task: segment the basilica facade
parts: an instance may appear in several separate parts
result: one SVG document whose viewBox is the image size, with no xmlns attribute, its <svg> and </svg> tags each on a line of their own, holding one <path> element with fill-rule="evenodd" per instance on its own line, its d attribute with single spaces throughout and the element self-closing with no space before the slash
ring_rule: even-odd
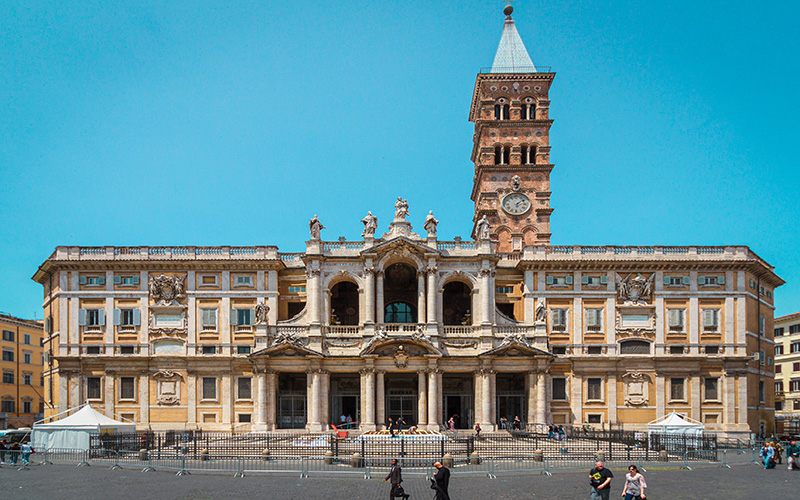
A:
<svg viewBox="0 0 800 500">
<path fill-rule="evenodd" d="M 496 429 L 501 419 L 640 428 L 674 410 L 704 423 L 707 429 L 733 435 L 773 430 L 773 289 L 784 283 L 767 263 L 745 246 L 550 246 L 549 88 L 556 74 L 534 67 L 507 9 L 501 40 L 492 70 L 478 74 L 470 114 L 475 130 L 472 158 L 475 165 L 472 240 L 439 241 L 435 215 L 430 211 L 421 230 L 411 226 L 407 201 L 398 197 L 388 230 L 381 234 L 373 214 L 364 216 L 362 240 L 326 242 L 318 216 L 309 220 L 309 238 L 302 253 L 281 253 L 275 246 L 233 247 L 57 247 L 32 278 L 44 286 L 45 348 L 45 398 L 51 415 L 88 401 L 148 429 L 265 430 L 292 429 L 323 430 L 349 416 L 363 431 L 383 428 L 389 418 L 401 418 L 409 425 L 438 430 L 454 414 L 460 428 Z"/>
</svg>

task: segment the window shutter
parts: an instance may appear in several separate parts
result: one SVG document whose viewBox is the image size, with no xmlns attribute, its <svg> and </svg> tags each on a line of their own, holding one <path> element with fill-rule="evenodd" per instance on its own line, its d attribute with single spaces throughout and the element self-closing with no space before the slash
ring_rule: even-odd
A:
<svg viewBox="0 0 800 500">
<path fill-rule="evenodd" d="M 584 274 L 581 278 L 581 283 L 585 285 L 586 284 L 588 284 L 589 277 L 585 275 Z"/>
<path fill-rule="evenodd" d="M 140 325 L 141 321 L 141 310 L 137 308 L 133 309 L 133 324 L 137 326 Z"/>
<path fill-rule="evenodd" d="M 230 325 L 238 325 L 238 309 L 231 309 L 230 312 Z"/>
<path fill-rule="evenodd" d="M 120 325 L 120 320 L 121 312 L 119 308 L 115 308 L 113 311 L 113 324 L 116 325 Z"/>
<path fill-rule="evenodd" d="M 705 285 L 706 283 L 706 278 L 703 276 L 699 276 L 698 279 L 698 285 Z"/>
<path fill-rule="evenodd" d="M 81 327 L 86 325 L 86 310 L 84 309 L 79 309 L 78 319 L 78 323 Z"/>
<path fill-rule="evenodd" d="M 724 285 L 725 283 L 725 275 L 721 275 L 717 277 L 717 283 L 721 285 Z"/>
<path fill-rule="evenodd" d="M 132 278 L 132 283 L 135 284 L 139 284 L 139 277 L 138 275 L 134 275 Z"/>
<path fill-rule="evenodd" d="M 607 284 L 608 280 L 607 275 L 601 275 L 600 278 L 600 283 L 603 284 Z"/>
<path fill-rule="evenodd" d="M 115 275 L 113 278 L 113 283 L 116 285 L 120 285 L 122 280 L 121 276 Z"/>
<path fill-rule="evenodd" d="M 755 288 L 755 281 L 751 279 L 749 282 L 751 288 Z"/>
<path fill-rule="evenodd" d="M 688 276 L 683 276 L 682 279 L 683 284 L 685 285 L 689 285 L 690 283 L 690 277 Z"/>
<path fill-rule="evenodd" d="M 666 276 L 664 276 L 663 280 L 663 284 L 665 285 L 669 285 L 671 282 L 670 277 Z"/>
<path fill-rule="evenodd" d="M 98 284 L 103 285 L 105 284 L 105 275 L 102 275 L 98 277 Z"/>
<path fill-rule="evenodd" d="M 250 309 L 249 318 L 250 320 L 248 324 L 251 325 L 254 323 L 255 319 L 255 309 L 253 308 Z"/>
<path fill-rule="evenodd" d="M 565 277 L 565 283 L 570 285 L 573 284 L 573 276 L 570 274 Z"/>
<path fill-rule="evenodd" d="M 80 276 L 79 279 L 79 284 L 82 285 L 86 285 L 87 281 L 87 280 L 86 276 Z"/>
<path fill-rule="evenodd" d="M 104 326 L 105 324 L 105 310 L 103 309 L 98 309 L 98 325 L 100 326 Z"/>
<path fill-rule="evenodd" d="M 549 275 L 547 276 L 546 277 L 546 284 L 548 285 L 552 285 L 553 283 L 553 277 Z"/>
<path fill-rule="evenodd" d="M 559 310 L 553 309 L 551 313 L 551 319 L 553 326 L 559 325 L 558 319 L 559 317 Z"/>
</svg>

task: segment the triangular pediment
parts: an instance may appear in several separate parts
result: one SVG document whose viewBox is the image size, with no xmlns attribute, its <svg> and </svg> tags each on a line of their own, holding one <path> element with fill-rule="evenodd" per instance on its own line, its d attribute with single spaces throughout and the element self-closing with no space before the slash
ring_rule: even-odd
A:
<svg viewBox="0 0 800 500">
<path fill-rule="evenodd" d="M 549 357 L 553 357 L 552 353 L 536 348 L 532 347 L 516 340 L 503 344 L 490 350 L 480 354 L 479 356 L 484 357 L 490 356 L 495 357 L 540 357 L 544 356 Z"/>
<path fill-rule="evenodd" d="M 362 251 L 362 254 L 373 254 L 382 255 L 390 252 L 411 253 L 422 255 L 434 253 L 439 254 L 438 250 L 404 236 L 400 236 L 382 242 Z"/>
<path fill-rule="evenodd" d="M 313 350 L 299 343 L 291 343 L 290 342 L 273 345 L 255 352 L 250 355 L 251 358 L 272 357 L 270 358 L 281 357 L 323 357 L 322 353 Z"/>
</svg>

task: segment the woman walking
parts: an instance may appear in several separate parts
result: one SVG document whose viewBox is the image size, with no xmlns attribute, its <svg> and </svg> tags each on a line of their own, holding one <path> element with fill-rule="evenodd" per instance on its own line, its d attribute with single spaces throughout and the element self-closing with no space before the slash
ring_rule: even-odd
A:
<svg viewBox="0 0 800 500">
<path fill-rule="evenodd" d="M 646 498 L 644 490 L 647 486 L 644 478 L 635 465 L 629 465 L 629 473 L 626 474 L 626 480 L 622 494 L 625 500 L 645 500 Z"/>
</svg>

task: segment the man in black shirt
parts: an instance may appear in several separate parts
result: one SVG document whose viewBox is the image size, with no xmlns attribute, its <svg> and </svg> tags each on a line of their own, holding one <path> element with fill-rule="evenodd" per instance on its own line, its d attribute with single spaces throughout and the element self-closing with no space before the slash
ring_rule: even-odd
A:
<svg viewBox="0 0 800 500">
<path fill-rule="evenodd" d="M 605 468 L 602 462 L 598 460 L 595 467 L 591 470 L 589 474 L 591 489 L 590 500 L 609 500 L 610 490 L 610 485 L 613 475 L 611 471 Z"/>
<path fill-rule="evenodd" d="M 433 464 L 437 471 L 431 479 L 431 489 L 435 490 L 435 500 L 450 500 L 449 493 L 448 494 L 450 472 L 448 468 L 445 467 L 438 461 Z"/>
</svg>

